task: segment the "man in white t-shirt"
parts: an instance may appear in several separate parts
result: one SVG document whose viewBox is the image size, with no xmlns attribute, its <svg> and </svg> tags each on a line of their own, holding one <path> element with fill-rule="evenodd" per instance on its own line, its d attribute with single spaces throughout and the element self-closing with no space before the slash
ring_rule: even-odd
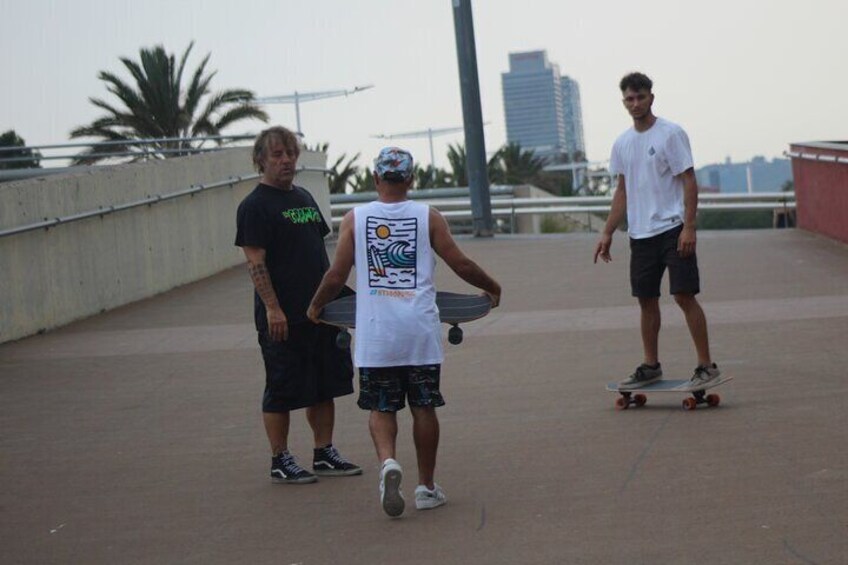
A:
<svg viewBox="0 0 848 565">
<path fill-rule="evenodd" d="M 358 406 L 370 411 L 369 428 L 381 467 L 380 480 L 380 498 L 383 509 L 391 517 L 401 516 L 405 505 L 400 487 L 403 471 L 396 459 L 397 412 L 409 404 L 413 419 L 413 434 L 418 466 L 418 485 L 415 491 L 416 508 L 420 510 L 438 507 L 446 502 L 446 494 L 434 480 L 440 425 L 434 408 L 445 405 L 439 387 L 442 361 L 444 357 L 434 281 L 435 253 L 463 280 L 485 291 L 495 308 L 500 302 L 501 286 L 459 249 L 443 216 L 434 208 L 408 199 L 407 194 L 413 183 L 413 158 L 407 151 L 394 147 L 382 149 L 376 160 L 373 175 L 378 194 L 378 200 L 351 210 L 342 220 L 334 261 L 312 299 L 307 316 L 315 322 L 324 306 L 338 294 L 355 264 L 357 299 L 355 361 L 360 373 Z"/>
<path fill-rule="evenodd" d="M 639 388 L 663 378 L 659 360 L 658 341 L 661 319 L 659 303 L 660 285 L 664 271 L 669 270 L 670 291 L 683 312 L 696 349 L 698 362 L 691 379 L 693 385 L 704 384 L 720 376 L 720 371 L 710 356 L 707 323 L 703 310 L 696 299 L 700 286 L 696 252 L 696 218 L 698 190 L 688 136 L 681 127 L 652 113 L 654 98 L 652 80 L 642 73 L 630 73 L 620 81 L 624 105 L 633 120 L 633 127 L 621 134 L 613 146 L 610 162 L 610 173 L 619 175 L 610 213 L 594 252 L 594 263 L 600 258 L 605 262 L 611 261 L 610 248 L 614 232 L 626 215 L 631 249 L 630 274 L 632 295 L 638 298 L 641 311 L 641 332 L 645 358 L 634 372 L 619 385 L 622 390 Z"/>
</svg>

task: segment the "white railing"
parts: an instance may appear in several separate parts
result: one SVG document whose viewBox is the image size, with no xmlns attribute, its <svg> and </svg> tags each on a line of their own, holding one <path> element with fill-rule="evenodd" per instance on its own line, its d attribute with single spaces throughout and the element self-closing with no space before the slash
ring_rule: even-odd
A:
<svg viewBox="0 0 848 565">
<path fill-rule="evenodd" d="M 493 218 L 514 218 L 527 215 L 570 214 L 604 214 L 609 212 L 612 196 L 596 196 L 525 198 L 491 198 L 491 209 Z M 781 210 L 785 212 L 795 209 L 795 192 L 763 192 L 759 193 L 703 193 L 699 195 L 699 210 L 745 211 L 759 210 Z M 460 220 L 473 218 L 470 199 L 464 196 L 455 198 L 437 198 L 418 200 L 439 209 L 446 218 Z M 331 205 L 333 226 L 338 225 L 345 213 L 361 203 L 357 202 L 342 202 Z"/>
</svg>

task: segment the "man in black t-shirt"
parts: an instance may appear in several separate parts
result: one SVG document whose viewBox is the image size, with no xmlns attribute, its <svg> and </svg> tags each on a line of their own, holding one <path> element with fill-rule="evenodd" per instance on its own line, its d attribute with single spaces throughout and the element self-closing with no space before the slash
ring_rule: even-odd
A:
<svg viewBox="0 0 848 565">
<path fill-rule="evenodd" d="M 333 398 L 353 393 L 352 364 L 349 349 L 341 350 L 335 344 L 336 328 L 322 324 L 314 325 L 305 316 L 312 297 L 329 265 L 324 240 L 329 228 L 311 194 L 293 183 L 299 151 L 298 138 L 290 131 L 281 127 L 272 127 L 260 133 L 254 144 L 253 161 L 262 176 L 260 183 L 242 202 L 238 208 L 236 244 L 244 250 L 255 289 L 254 316 L 266 372 L 266 381 L 262 407 L 264 424 L 272 452 L 271 480 L 278 483 L 308 483 L 317 481 L 316 475 L 361 475 L 361 469 L 345 460 L 332 444 L 335 409 Z M 288 449 L 290 411 L 304 407 L 314 437 L 313 474 L 298 466 Z"/>
</svg>

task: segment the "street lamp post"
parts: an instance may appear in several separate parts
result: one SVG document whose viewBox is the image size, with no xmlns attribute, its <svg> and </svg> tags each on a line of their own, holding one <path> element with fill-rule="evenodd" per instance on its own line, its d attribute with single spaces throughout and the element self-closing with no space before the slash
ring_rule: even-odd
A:
<svg viewBox="0 0 848 565">
<path fill-rule="evenodd" d="M 452 0 L 464 124 L 470 195 L 473 220 L 473 232 L 475 237 L 492 237 L 494 232 L 487 166 L 476 56 L 476 44 L 474 34 L 471 0 Z"/>
</svg>

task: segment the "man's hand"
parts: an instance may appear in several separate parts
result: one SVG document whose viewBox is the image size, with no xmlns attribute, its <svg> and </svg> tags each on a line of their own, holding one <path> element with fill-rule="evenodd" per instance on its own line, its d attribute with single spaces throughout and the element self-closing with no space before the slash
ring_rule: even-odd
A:
<svg viewBox="0 0 848 565">
<path fill-rule="evenodd" d="M 484 295 L 488 296 L 492 304 L 492 308 L 496 308 L 499 306 L 501 294 L 500 288 L 499 287 L 496 293 L 492 292 L 484 291 Z"/>
<path fill-rule="evenodd" d="M 313 302 L 309 307 L 307 311 L 307 316 L 312 323 L 319 324 L 319 316 L 322 308 L 317 308 Z"/>
<path fill-rule="evenodd" d="M 287 340 L 289 331 L 287 318 L 281 308 L 274 309 L 267 309 L 267 318 L 269 334 L 272 340 L 278 342 Z"/>
<path fill-rule="evenodd" d="M 685 224 L 679 236 L 677 249 L 678 253 L 681 257 L 689 257 L 695 253 L 696 245 L 696 231 L 694 226 L 687 226 Z"/>
<path fill-rule="evenodd" d="M 610 249 L 612 241 L 612 235 L 607 233 L 602 233 L 602 234 L 596 246 L 593 263 L 597 263 L 599 256 L 606 264 L 612 260 L 610 252 Z"/>
</svg>

